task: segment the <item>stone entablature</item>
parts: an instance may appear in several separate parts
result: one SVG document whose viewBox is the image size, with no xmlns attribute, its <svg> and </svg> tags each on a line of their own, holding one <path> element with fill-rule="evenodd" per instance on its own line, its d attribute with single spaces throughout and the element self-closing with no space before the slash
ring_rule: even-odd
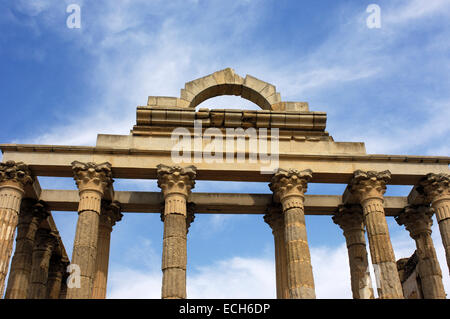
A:
<svg viewBox="0 0 450 319">
<path fill-rule="evenodd" d="M 132 135 L 147 135 L 157 127 L 172 127 L 177 126 L 190 127 L 194 127 L 194 121 L 201 121 L 203 127 L 233 128 L 238 127 L 247 128 L 251 127 L 258 128 L 277 128 L 284 130 L 306 131 L 322 132 L 322 134 L 327 135 L 324 131 L 326 126 L 327 113 L 321 112 L 291 111 L 287 112 L 282 111 L 219 109 L 214 109 L 200 108 L 196 113 L 195 109 L 183 109 L 167 107 L 143 107 L 141 106 L 137 108 L 137 124 L 133 127 Z"/>
</svg>

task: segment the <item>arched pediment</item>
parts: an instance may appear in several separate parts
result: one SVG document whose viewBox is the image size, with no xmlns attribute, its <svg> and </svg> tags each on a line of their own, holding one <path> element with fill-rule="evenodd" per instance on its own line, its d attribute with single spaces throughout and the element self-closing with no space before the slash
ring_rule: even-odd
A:
<svg viewBox="0 0 450 319">
<path fill-rule="evenodd" d="M 232 68 L 227 68 L 186 83 L 180 93 L 180 97 L 167 97 L 149 96 L 148 103 L 148 107 L 170 107 L 193 108 L 208 99 L 219 96 L 226 95 L 232 95 L 239 96 L 254 103 L 264 110 L 286 110 L 291 109 L 308 111 L 306 103 L 298 102 L 282 102 L 280 94 L 276 90 L 275 86 L 247 74 L 244 78 L 235 73 Z"/>
</svg>

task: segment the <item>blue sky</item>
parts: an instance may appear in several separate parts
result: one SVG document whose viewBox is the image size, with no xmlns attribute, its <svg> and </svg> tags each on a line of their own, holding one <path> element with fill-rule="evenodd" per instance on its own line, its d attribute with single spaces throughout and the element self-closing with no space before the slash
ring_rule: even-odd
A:
<svg viewBox="0 0 450 319">
<path fill-rule="evenodd" d="M 335 140 L 365 142 L 367 153 L 449 156 L 450 80 L 450 4 L 447 0 L 371 1 L 290 1 L 248 0 L 228 2 L 211 0 L 165 1 L 134 0 L 114 1 L 13 0 L 4 2 L 0 15 L 0 90 L 4 119 L 0 128 L 0 142 L 75 145 L 95 145 L 96 134 L 128 134 L 134 123 L 136 106 L 146 104 L 148 95 L 177 96 L 186 82 L 230 66 L 241 76 L 248 74 L 275 85 L 285 101 L 308 101 L 311 110 L 328 112 L 327 130 Z M 272 234 L 260 216 L 236 216 L 198 215 L 189 232 L 188 253 L 188 297 L 254 297 L 271 298 L 275 296 Z M 158 216 L 147 214 L 127 214 L 113 231 L 110 264 L 109 297 L 160 297 L 160 264 L 163 226 Z M 306 217 L 318 298 L 351 297 L 348 265 L 343 235 L 329 217 Z M 267 184 L 197 182 L 195 191 L 269 193 Z M 388 222 L 397 259 L 408 256 L 414 251 L 414 244 L 405 231 L 390 218 Z M 77 213 L 53 212 L 67 250 L 71 255 Z M 220 97 L 205 101 L 199 107 L 228 107 L 257 108 L 252 103 L 237 97 Z M 157 191 L 156 181 L 115 180 L 115 190 Z M 66 7 L 73 3 L 81 5 L 81 29 L 68 29 Z M 373 2 L 381 7 L 381 29 L 368 29 L 366 8 Z M 39 178 L 43 188 L 76 189 L 73 179 Z M 346 185 L 315 185 L 309 187 L 308 194 L 341 194 Z M 433 233 L 448 293 L 450 288 L 440 237 L 435 224 Z M 389 186 L 386 195 L 407 195 L 410 188 Z"/>
</svg>

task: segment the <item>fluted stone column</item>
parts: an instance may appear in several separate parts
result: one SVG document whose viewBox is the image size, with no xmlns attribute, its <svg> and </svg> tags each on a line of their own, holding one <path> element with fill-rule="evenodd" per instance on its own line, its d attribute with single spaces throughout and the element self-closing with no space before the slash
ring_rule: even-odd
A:
<svg viewBox="0 0 450 319">
<path fill-rule="evenodd" d="M 289 170 L 279 169 L 277 173 L 272 177 L 272 182 L 268 185 L 274 194 L 274 198 L 275 202 L 281 202 L 284 217 L 285 229 L 285 237 L 287 264 L 287 275 L 289 294 L 289 298 L 294 299 L 312 299 L 316 297 L 315 294 L 314 281 L 305 223 L 304 208 L 304 194 L 307 189 L 307 183 L 312 178 L 312 174 L 311 170 L 306 170 L 300 171 L 291 169 Z"/>
<path fill-rule="evenodd" d="M 96 164 L 91 162 L 87 163 L 75 162 L 72 163 L 74 174 L 74 178 L 79 190 L 80 200 L 78 210 L 78 217 L 71 264 L 79 265 L 81 274 L 80 279 L 81 288 L 68 286 L 67 291 L 67 299 L 89 299 L 92 295 L 93 282 L 95 274 L 100 213 L 101 209 L 101 200 L 104 193 L 113 183 L 111 171 L 111 165 L 108 163 Z"/>
<path fill-rule="evenodd" d="M 450 272 L 450 175 L 441 173 L 442 174 L 427 174 L 419 183 L 420 186 L 418 190 L 424 194 L 434 209 L 439 227 L 442 241 L 445 251 L 448 268 Z"/>
<path fill-rule="evenodd" d="M 374 297 L 371 278 L 370 275 L 366 245 L 365 234 L 362 210 L 360 205 L 340 205 L 332 219 L 343 231 L 346 240 L 346 244 L 348 251 L 351 279 L 351 284 L 353 296 L 354 299 L 373 299 Z"/>
<path fill-rule="evenodd" d="M 44 202 L 26 198 L 22 202 L 18 221 L 15 252 L 12 259 L 11 266 L 5 298 L 8 299 L 26 299 L 28 296 L 28 292 L 31 280 L 32 260 L 33 249 L 35 245 L 35 241 L 36 233 L 42 221 L 46 219 L 49 215 L 49 211 Z"/>
<path fill-rule="evenodd" d="M 33 180 L 31 173 L 27 166 L 21 162 L 8 161 L 5 163 L 0 163 L 0 298 L 3 294 L 5 286 L 5 279 L 8 272 L 9 263 L 12 252 L 15 229 L 16 229 L 18 222 L 18 217 L 22 198 L 24 194 L 24 189 L 27 184 L 31 184 Z"/>
<path fill-rule="evenodd" d="M 275 254 L 276 279 L 277 299 L 289 299 L 289 293 L 287 273 L 287 264 L 286 251 L 285 234 L 284 217 L 280 205 L 272 205 L 267 208 L 267 212 L 264 216 L 264 221 L 271 227 L 274 238 Z"/>
<path fill-rule="evenodd" d="M 120 203 L 116 201 L 110 202 L 103 201 L 102 206 L 102 210 L 100 216 L 97 247 L 96 268 L 96 272 L 94 281 L 92 299 L 105 299 L 106 297 L 108 272 L 110 249 L 110 242 L 112 229 L 116 222 L 120 221 L 122 217 Z"/>
<path fill-rule="evenodd" d="M 36 236 L 36 242 L 32 256 L 33 260 L 30 287 L 28 295 L 28 299 L 45 299 L 47 296 L 47 284 L 50 261 L 53 251 L 58 246 L 57 233 L 44 229 L 38 229 Z"/>
<path fill-rule="evenodd" d="M 164 223 L 162 270 L 163 274 L 162 285 L 162 299 L 182 299 L 186 298 L 186 279 L 187 245 L 186 241 L 187 231 L 187 215 L 186 202 L 191 190 L 195 186 L 196 168 L 193 166 L 182 168 L 178 166 L 171 167 L 160 164 L 157 168 L 158 185 L 162 190 L 165 202 L 163 219 Z"/>
<path fill-rule="evenodd" d="M 403 295 L 402 288 L 397 269 L 395 257 L 391 242 L 384 211 L 384 200 L 383 196 L 386 190 L 386 184 L 390 179 L 390 171 L 385 171 L 381 172 L 356 170 L 354 174 L 353 178 L 349 186 L 350 190 L 359 201 L 363 209 L 363 216 L 368 236 L 372 263 L 374 268 L 379 298 L 384 299 L 402 299 Z"/>
<path fill-rule="evenodd" d="M 445 299 L 446 297 L 442 279 L 442 273 L 436 254 L 433 242 L 431 236 L 431 227 L 433 223 L 432 219 L 433 209 L 427 206 L 421 205 L 417 205 L 413 206 L 408 206 L 395 218 L 399 225 L 404 225 L 416 243 L 416 252 L 418 259 L 418 270 L 421 281 L 424 299 Z"/>
<path fill-rule="evenodd" d="M 59 299 L 60 297 L 61 290 L 63 278 L 66 271 L 66 269 L 69 264 L 69 260 L 60 256 L 61 255 L 53 254 L 50 260 L 50 264 L 48 272 L 47 289 L 46 295 L 48 299 Z"/>
</svg>

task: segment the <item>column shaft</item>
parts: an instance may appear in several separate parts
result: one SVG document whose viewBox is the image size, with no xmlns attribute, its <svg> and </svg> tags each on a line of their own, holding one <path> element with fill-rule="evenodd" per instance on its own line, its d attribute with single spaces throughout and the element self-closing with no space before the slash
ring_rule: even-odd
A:
<svg viewBox="0 0 450 319">
<path fill-rule="evenodd" d="M 419 193 L 423 196 L 427 203 L 431 203 L 432 207 L 434 210 L 438 224 L 445 252 L 448 269 L 450 272 L 450 174 L 439 173 L 439 174 L 429 173 L 419 181 L 419 184 L 416 188 Z"/>
<path fill-rule="evenodd" d="M 163 246 L 162 267 L 163 274 L 162 293 L 162 299 L 182 299 L 186 298 L 186 275 L 187 253 L 187 246 L 186 235 L 187 231 L 186 224 L 186 217 L 180 211 L 180 214 L 171 213 L 164 216 L 164 222 Z M 186 205 L 184 198 L 178 198 L 180 206 Z"/>
<path fill-rule="evenodd" d="M 67 265 L 69 264 L 68 260 L 62 258 L 61 256 L 53 254 L 50 260 L 50 264 L 48 273 L 47 288 L 47 299 L 59 299 L 63 282 L 64 273 L 65 273 Z"/>
<path fill-rule="evenodd" d="M 35 241 L 36 233 L 41 223 L 49 214 L 48 210 L 44 202 L 37 202 L 31 199 L 26 199 L 22 202 L 17 231 L 15 252 L 11 264 L 11 268 L 9 276 L 7 289 L 5 297 L 7 299 L 23 299 L 27 298 L 31 279 L 33 249 L 35 245 Z"/>
<path fill-rule="evenodd" d="M 80 278 L 81 288 L 68 288 L 67 295 L 68 299 L 86 299 L 90 298 L 92 293 L 93 279 L 95 274 L 95 270 L 97 250 L 99 220 L 101 197 L 101 193 L 93 191 L 83 191 L 80 195 L 79 214 L 76 229 L 72 258 L 72 264 L 77 264 L 80 268 Z"/>
<path fill-rule="evenodd" d="M 67 299 L 88 299 L 92 297 L 94 276 L 96 271 L 96 264 L 99 224 L 99 217 L 101 209 L 101 200 L 105 191 L 112 185 L 111 165 L 108 163 L 96 164 L 91 162 L 87 163 L 72 162 L 74 177 L 79 189 L 80 199 L 78 210 L 78 218 L 71 262 L 79 267 L 80 271 L 80 288 L 68 286 L 67 291 Z"/>
<path fill-rule="evenodd" d="M 361 208 L 359 205 L 341 205 L 336 213 L 333 217 L 333 221 L 341 227 L 345 236 L 349 259 L 352 293 L 354 299 L 374 299 L 372 284 L 368 264 L 368 256 L 366 246 L 364 226 Z"/>
<path fill-rule="evenodd" d="M 163 245 L 162 268 L 163 275 L 162 284 L 162 299 L 182 299 L 186 298 L 186 275 L 187 253 L 187 226 L 193 219 L 187 219 L 187 198 L 195 184 L 196 170 L 194 166 L 183 168 L 177 166 L 171 167 L 160 164 L 157 168 L 158 182 L 158 186 L 162 189 L 164 197 L 164 211 L 162 217 L 164 224 Z"/>
<path fill-rule="evenodd" d="M 433 202 L 432 205 L 435 210 L 436 214 L 436 218 L 438 223 L 442 241 L 444 248 L 446 257 L 447 265 L 450 272 L 450 198 L 444 198 L 446 199 L 441 199 Z"/>
<path fill-rule="evenodd" d="M 397 269 L 395 256 L 390 239 L 389 231 L 384 212 L 383 197 L 386 187 L 386 183 L 390 178 L 390 172 L 386 171 L 379 173 L 371 171 L 368 172 L 356 171 L 354 177 L 350 186 L 352 191 L 360 200 L 363 212 L 364 223 L 366 227 L 371 255 L 372 264 L 374 268 L 379 297 L 382 299 L 403 299 L 403 293 L 401 284 Z"/>
<path fill-rule="evenodd" d="M 418 271 L 421 282 L 422 291 L 424 299 L 445 299 L 446 297 L 442 279 L 442 273 L 431 236 L 431 227 L 433 223 L 432 219 L 433 211 L 430 207 L 423 205 L 409 205 L 395 218 L 399 225 L 404 225 L 409 232 L 411 237 L 415 240 L 417 250 L 416 251 L 418 262 Z"/>
<path fill-rule="evenodd" d="M 107 282 L 109 262 L 111 233 L 115 223 L 121 219 L 122 215 L 120 212 L 120 206 L 118 202 L 109 203 L 104 201 L 102 204 L 102 211 L 100 216 L 99 225 L 97 249 L 96 266 L 96 271 L 93 286 L 93 290 L 92 299 L 105 299 L 107 291 Z"/>
<path fill-rule="evenodd" d="M 39 229 L 36 235 L 36 244 L 33 250 L 32 257 L 33 259 L 30 288 L 28 294 L 28 299 L 45 299 L 47 296 L 47 284 L 49 271 L 50 261 L 53 251 L 57 243 L 55 235 L 44 229 Z"/>
<path fill-rule="evenodd" d="M 286 249 L 285 238 L 284 219 L 281 207 L 275 206 L 268 208 L 268 211 L 264 217 L 264 219 L 269 226 L 271 227 L 274 238 L 275 258 L 276 281 L 277 299 L 289 299 L 289 292 L 287 274 L 287 266 Z"/>
<path fill-rule="evenodd" d="M 301 171 L 279 169 L 277 173 L 273 176 L 271 184 L 269 185 L 274 194 L 275 200 L 281 202 L 284 218 L 284 235 L 286 248 L 287 270 L 287 279 L 289 290 L 289 297 L 292 299 L 311 299 L 315 298 L 315 292 L 310 253 L 307 238 L 303 203 L 304 199 L 304 193 L 307 188 L 307 182 L 311 179 L 312 175 L 310 170 Z"/>
<path fill-rule="evenodd" d="M 21 201 L 24 194 L 24 185 L 31 182 L 31 178 L 27 170 L 26 166 L 17 164 L 17 165 L 13 162 L 8 162 L 5 164 L 0 162 L 0 296 L 2 296 L 5 288 L 5 280 L 8 270 L 10 259 L 12 252 L 14 236 L 17 225 Z M 25 177 L 21 176 L 25 173 Z"/>
</svg>

